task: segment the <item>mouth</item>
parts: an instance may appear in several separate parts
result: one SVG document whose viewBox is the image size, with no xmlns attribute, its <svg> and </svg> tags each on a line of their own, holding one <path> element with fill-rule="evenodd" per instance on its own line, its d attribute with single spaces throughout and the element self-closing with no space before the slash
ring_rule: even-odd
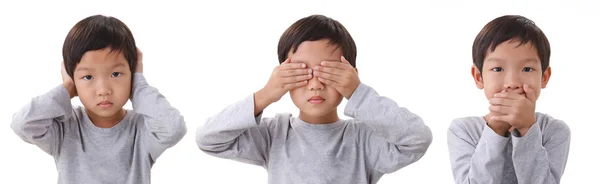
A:
<svg viewBox="0 0 600 184">
<path fill-rule="evenodd" d="M 314 104 L 320 104 L 324 102 L 326 100 L 323 97 L 319 96 L 312 96 L 308 101 L 309 103 Z"/>
<path fill-rule="evenodd" d="M 113 103 L 109 101 L 103 101 L 97 104 L 100 108 L 104 108 L 103 109 L 112 107 Z"/>
</svg>

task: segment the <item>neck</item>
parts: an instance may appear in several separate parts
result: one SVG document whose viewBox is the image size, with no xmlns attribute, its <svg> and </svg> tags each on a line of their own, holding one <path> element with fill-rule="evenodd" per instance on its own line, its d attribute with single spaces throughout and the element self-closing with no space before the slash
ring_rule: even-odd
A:
<svg viewBox="0 0 600 184">
<path fill-rule="evenodd" d="M 337 109 L 335 109 L 330 112 L 321 116 L 313 116 L 308 114 L 301 111 L 300 112 L 299 119 L 300 119 L 305 122 L 312 124 L 326 124 L 333 123 L 339 120 L 338 114 L 337 113 Z"/>
<path fill-rule="evenodd" d="M 123 109 L 112 115 L 107 117 L 102 117 L 86 109 L 86 112 L 91 121 L 96 127 L 103 128 L 110 128 L 116 125 L 125 117 L 126 113 L 127 112 Z"/>
</svg>

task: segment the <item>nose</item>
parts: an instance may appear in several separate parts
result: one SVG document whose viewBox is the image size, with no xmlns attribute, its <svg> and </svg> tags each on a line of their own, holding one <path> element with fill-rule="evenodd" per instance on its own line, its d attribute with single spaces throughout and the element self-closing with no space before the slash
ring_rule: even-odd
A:
<svg viewBox="0 0 600 184">
<path fill-rule="evenodd" d="M 101 80 L 97 80 L 96 89 L 97 95 L 100 96 L 107 96 L 112 94 L 112 90 L 110 85 L 109 82 L 110 81 L 99 79 Z"/>
<path fill-rule="evenodd" d="M 504 86 L 504 90 L 509 91 L 521 90 L 521 85 L 522 87 L 520 76 L 518 72 L 507 72 L 507 74 L 505 76 Z"/>
<path fill-rule="evenodd" d="M 312 78 L 308 80 L 308 82 L 307 86 L 311 91 L 316 90 L 323 90 L 324 88 L 323 82 L 322 84 L 320 81 L 316 78 L 318 77 L 313 76 Z"/>
</svg>

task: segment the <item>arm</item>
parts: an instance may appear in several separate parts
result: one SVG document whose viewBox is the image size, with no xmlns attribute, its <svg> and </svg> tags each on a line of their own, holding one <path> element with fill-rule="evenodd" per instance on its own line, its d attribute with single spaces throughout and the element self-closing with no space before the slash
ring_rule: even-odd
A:
<svg viewBox="0 0 600 184">
<path fill-rule="evenodd" d="M 23 140 L 28 143 L 33 144 L 37 146 L 47 153 L 54 156 L 59 153 L 59 146 L 63 137 L 62 128 L 58 123 L 63 123 L 69 120 L 73 111 L 70 100 L 70 95 L 66 88 L 61 85 L 42 95 L 35 97 L 25 106 L 13 115 L 12 120 L 11 127 L 16 134 Z"/>
<path fill-rule="evenodd" d="M 144 119 L 145 137 L 144 141 L 153 159 L 155 159 L 167 149 L 175 145 L 183 138 L 187 131 L 184 119 L 177 109 L 171 106 L 164 96 L 155 88 L 149 85 L 145 79 L 142 73 L 135 73 L 134 77 L 132 95 L 131 99 L 133 108 L 136 113 L 143 115 Z"/>
<path fill-rule="evenodd" d="M 480 184 L 487 183 L 492 184 L 501 183 L 504 175 L 503 170 L 506 163 L 505 152 L 506 154 L 509 138 L 501 136 L 492 130 L 489 126 L 485 125 L 480 137 L 471 137 L 474 135 L 479 134 L 478 127 L 472 125 L 479 122 L 463 122 L 455 120 L 451 125 L 448 131 L 448 145 L 452 170 L 456 184 Z"/>
<path fill-rule="evenodd" d="M 390 173 L 417 161 L 424 155 L 432 141 L 432 134 L 430 129 L 423 123 L 422 119 L 405 108 L 399 106 L 392 100 L 388 98 L 380 96 L 370 87 L 361 83 L 356 89 L 347 103 L 345 110 L 345 115 L 354 118 L 372 129 L 375 135 L 365 135 L 368 137 L 362 139 L 367 141 L 366 145 L 368 161 L 375 170 L 384 173 Z"/>
<path fill-rule="evenodd" d="M 219 113 L 214 116 L 209 118 L 204 126 L 198 128 L 196 136 L 196 143 L 201 150 L 211 155 L 223 158 L 235 160 L 242 162 L 266 167 L 268 159 L 268 154 L 271 143 L 271 135 L 269 131 L 267 122 L 261 122 L 261 114 L 254 116 L 255 109 L 254 94 L 241 101 L 231 105 Z"/>
<path fill-rule="evenodd" d="M 533 125 L 525 136 L 520 137 L 516 131 L 513 131 L 513 149 L 512 156 L 518 183 L 543 184 L 559 184 L 564 171 L 569 151 L 570 141 L 570 131 L 566 124 L 556 119 L 554 124 L 547 123 L 544 132 L 553 137 L 543 139 L 539 121 Z"/>
</svg>

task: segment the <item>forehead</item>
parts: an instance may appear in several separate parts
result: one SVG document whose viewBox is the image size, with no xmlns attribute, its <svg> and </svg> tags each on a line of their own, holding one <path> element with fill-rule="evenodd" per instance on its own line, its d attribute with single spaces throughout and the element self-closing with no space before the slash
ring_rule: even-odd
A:
<svg viewBox="0 0 600 184">
<path fill-rule="evenodd" d="M 491 51 L 491 48 L 487 51 L 484 63 L 489 62 L 507 63 L 505 64 L 513 63 L 519 63 L 540 62 L 537 50 L 531 43 L 526 43 L 521 45 L 520 41 L 509 40 L 511 41 L 506 41 L 500 44 L 496 47 L 494 51 Z"/>
<path fill-rule="evenodd" d="M 124 56 L 122 52 L 115 50 L 111 51 L 111 48 L 104 48 L 104 49 L 85 52 L 77 66 L 77 68 L 82 67 L 90 68 L 108 66 L 128 66 L 128 63 Z"/>
<path fill-rule="evenodd" d="M 291 50 L 288 54 L 288 57 L 291 58 L 291 62 L 299 62 L 306 63 L 310 65 L 317 65 L 322 61 L 339 61 L 342 54 L 342 49 L 338 45 L 334 45 L 330 44 L 328 39 L 322 39 L 315 41 L 305 41 L 301 43 L 298 47 L 296 52 L 293 54 Z"/>
</svg>

